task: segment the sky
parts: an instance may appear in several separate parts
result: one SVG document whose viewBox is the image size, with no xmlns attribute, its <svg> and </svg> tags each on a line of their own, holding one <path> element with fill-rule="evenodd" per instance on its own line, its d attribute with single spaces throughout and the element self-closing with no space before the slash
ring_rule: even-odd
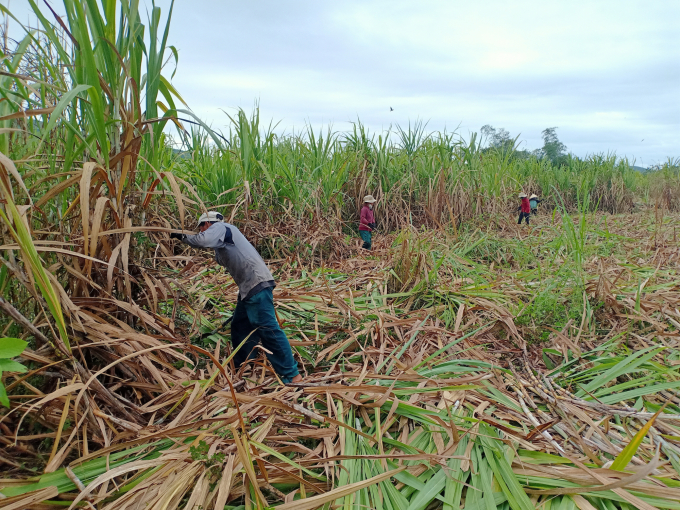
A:
<svg viewBox="0 0 680 510">
<path fill-rule="evenodd" d="M 519 135 L 520 149 L 532 150 L 542 146 L 541 130 L 554 126 L 561 141 L 578 157 L 610 152 L 646 167 L 680 155 L 680 0 L 630 1 L 489 1 L 463 2 L 426 0 L 414 1 L 275 1 L 175 0 L 169 40 L 179 51 L 179 65 L 172 81 L 194 112 L 216 129 L 229 130 L 229 117 L 240 107 L 249 113 L 258 101 L 262 121 L 277 123 L 278 132 L 299 132 L 307 125 L 341 132 L 349 130 L 357 119 L 376 133 L 417 120 L 427 121 L 427 130 L 455 132 L 467 139 L 484 125 L 507 129 L 513 137 Z M 9 8 L 22 20 L 28 19 L 28 0 L 10 0 Z M 165 17 L 171 2 L 158 0 Z M 64 12 L 59 0 L 50 1 L 57 12 Z"/>
</svg>

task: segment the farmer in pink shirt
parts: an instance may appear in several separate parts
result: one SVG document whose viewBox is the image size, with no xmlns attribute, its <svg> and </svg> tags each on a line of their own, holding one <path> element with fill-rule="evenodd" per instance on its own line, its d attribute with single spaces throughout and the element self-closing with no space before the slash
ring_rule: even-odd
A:
<svg viewBox="0 0 680 510">
<path fill-rule="evenodd" d="M 521 200 L 521 205 L 517 208 L 520 212 L 519 217 L 518 224 L 521 224 L 523 219 L 524 219 L 527 225 L 529 224 L 529 220 L 531 211 L 530 201 L 525 192 L 519 193 L 519 197 Z"/>
<path fill-rule="evenodd" d="M 372 231 L 376 228 L 373 210 L 373 205 L 376 201 L 372 195 L 368 195 L 364 197 L 364 202 L 360 214 L 360 220 L 359 231 L 361 238 L 364 242 L 362 248 L 370 251 L 371 248 Z"/>
</svg>

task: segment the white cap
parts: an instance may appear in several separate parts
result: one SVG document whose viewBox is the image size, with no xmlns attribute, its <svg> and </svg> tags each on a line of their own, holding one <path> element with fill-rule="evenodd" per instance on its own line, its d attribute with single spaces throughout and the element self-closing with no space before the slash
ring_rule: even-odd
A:
<svg viewBox="0 0 680 510">
<path fill-rule="evenodd" d="M 519 194 L 519 198 L 523 198 L 527 197 L 526 193 L 522 192 Z"/>
<path fill-rule="evenodd" d="M 210 211 L 202 214 L 198 220 L 198 225 L 205 222 L 212 222 L 210 223 L 221 221 L 223 220 L 223 216 L 221 213 L 214 211 Z"/>
<path fill-rule="evenodd" d="M 364 198 L 364 203 L 375 203 L 377 200 L 371 195 L 366 195 Z"/>
</svg>

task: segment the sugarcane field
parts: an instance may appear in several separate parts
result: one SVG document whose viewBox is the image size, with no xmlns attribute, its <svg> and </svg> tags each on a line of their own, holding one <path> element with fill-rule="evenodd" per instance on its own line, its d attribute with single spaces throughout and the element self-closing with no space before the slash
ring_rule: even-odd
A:
<svg viewBox="0 0 680 510">
<path fill-rule="evenodd" d="M 3 46 L 0 81 L 0 509 L 9 510 L 315 510 L 531 510 L 680 509 L 680 158 L 669 157 L 644 169 L 612 151 L 581 156 L 568 152 L 554 127 L 542 131 L 543 148 L 531 151 L 501 128 L 440 129 L 414 117 L 381 130 L 356 118 L 346 128 L 311 122 L 285 131 L 263 114 L 255 90 L 242 108 L 231 96 L 223 99 L 219 125 L 192 108 L 183 62 L 180 31 L 203 37 L 176 3 L 132 0 L 26 0 L 1 4 Z M 381 105 L 386 117 L 399 109 Z M 30 13 L 31 25 L 15 9 Z"/>
</svg>

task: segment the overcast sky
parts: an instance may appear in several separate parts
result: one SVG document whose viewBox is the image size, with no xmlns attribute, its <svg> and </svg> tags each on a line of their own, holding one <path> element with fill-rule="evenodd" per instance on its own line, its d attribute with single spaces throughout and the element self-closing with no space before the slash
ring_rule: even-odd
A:
<svg viewBox="0 0 680 510">
<path fill-rule="evenodd" d="M 332 124 L 335 131 L 346 131 L 357 118 L 376 132 L 417 119 L 428 121 L 428 130 L 455 130 L 466 139 L 485 124 L 507 129 L 513 136 L 520 134 L 521 148 L 534 149 L 542 146 L 541 130 L 557 125 L 559 137 L 576 156 L 612 152 L 646 166 L 680 155 L 680 0 L 628 1 L 449 1 L 266 1 L 176 0 L 169 40 L 179 51 L 179 67 L 173 82 L 195 113 L 216 128 L 228 129 L 228 119 L 222 110 L 232 113 L 239 106 L 249 111 L 258 99 L 262 118 L 279 122 L 279 131 L 299 130 L 308 122 L 317 127 Z M 26 20 L 27 0 L 11 0 L 10 9 Z M 167 16 L 169 1 L 157 1 Z M 63 13 L 60 1 L 52 0 L 52 6 Z"/>
</svg>

